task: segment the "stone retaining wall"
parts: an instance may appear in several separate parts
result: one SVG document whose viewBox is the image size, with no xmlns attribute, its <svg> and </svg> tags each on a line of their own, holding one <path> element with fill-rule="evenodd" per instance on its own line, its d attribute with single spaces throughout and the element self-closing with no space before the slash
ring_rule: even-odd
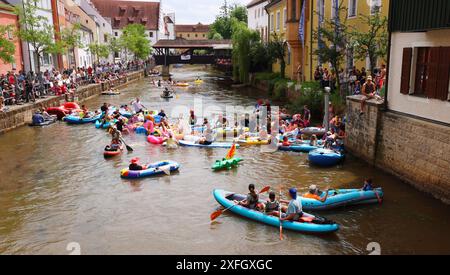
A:
<svg viewBox="0 0 450 275">
<path fill-rule="evenodd" d="M 45 108 L 59 106 L 65 102 L 65 95 L 61 96 L 53 96 L 43 99 L 37 100 L 35 103 L 15 106 L 7 106 L 11 108 L 6 112 L 0 114 L 0 134 L 31 122 L 32 115 L 40 108 Z M 107 82 L 102 84 L 93 84 L 79 88 L 75 94 L 75 98 L 77 98 L 79 103 L 88 99 L 98 95 L 107 90 L 111 87 Z M 117 80 L 113 81 L 114 88 L 120 89 L 144 77 L 144 72 L 141 71 L 131 73 L 125 78 L 121 80 Z"/>
<path fill-rule="evenodd" d="M 443 125 L 397 113 L 383 110 L 383 104 L 369 101 L 365 115 L 359 116 L 360 97 L 356 96 L 347 98 L 347 121 L 346 130 L 347 134 L 346 149 L 354 155 L 396 176 L 420 190 L 430 194 L 446 203 L 450 204 L 450 127 Z"/>
</svg>

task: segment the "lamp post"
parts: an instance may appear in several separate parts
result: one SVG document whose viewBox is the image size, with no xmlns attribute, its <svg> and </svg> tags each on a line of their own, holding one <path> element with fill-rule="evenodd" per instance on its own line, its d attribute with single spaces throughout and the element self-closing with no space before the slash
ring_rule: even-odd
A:
<svg viewBox="0 0 450 275">
<path fill-rule="evenodd" d="M 325 112 L 323 124 L 327 133 L 329 130 L 329 110 L 330 96 L 331 88 L 329 87 L 325 87 L 324 98 L 324 114 Z"/>
</svg>

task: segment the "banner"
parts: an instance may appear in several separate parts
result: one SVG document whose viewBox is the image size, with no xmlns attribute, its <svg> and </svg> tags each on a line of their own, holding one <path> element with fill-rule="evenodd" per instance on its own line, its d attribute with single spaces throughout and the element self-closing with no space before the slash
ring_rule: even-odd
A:
<svg viewBox="0 0 450 275">
<path fill-rule="evenodd" d="M 185 61 L 190 60 L 191 60 L 191 55 L 181 55 L 181 60 Z"/>
<path fill-rule="evenodd" d="M 303 45 L 305 41 L 305 31 L 304 33 L 305 25 L 305 7 L 306 5 L 305 0 L 302 5 L 302 9 L 299 24 L 299 37 Z"/>
</svg>

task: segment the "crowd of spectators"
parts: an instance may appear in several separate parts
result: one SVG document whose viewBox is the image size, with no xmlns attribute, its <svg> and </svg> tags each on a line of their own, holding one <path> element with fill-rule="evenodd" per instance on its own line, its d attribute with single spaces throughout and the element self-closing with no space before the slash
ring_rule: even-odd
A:
<svg viewBox="0 0 450 275">
<path fill-rule="evenodd" d="M 18 105 L 25 104 L 31 101 L 48 96 L 56 95 L 73 94 L 78 87 L 96 83 L 107 83 L 112 84 L 114 80 L 121 79 L 129 72 L 139 70 L 144 68 L 144 62 L 140 61 L 131 61 L 126 63 L 117 63 L 95 64 L 92 66 L 67 69 L 60 71 L 54 69 L 36 73 L 30 70 L 29 72 L 12 70 L 5 74 L 0 75 L 0 112 L 6 111 L 10 105 Z"/>
</svg>

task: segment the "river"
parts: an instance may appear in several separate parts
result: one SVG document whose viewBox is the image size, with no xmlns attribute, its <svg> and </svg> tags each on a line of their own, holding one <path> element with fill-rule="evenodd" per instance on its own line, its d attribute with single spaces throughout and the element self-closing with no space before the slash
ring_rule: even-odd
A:
<svg viewBox="0 0 450 275">
<path fill-rule="evenodd" d="M 73 242 L 79 243 L 82 254 L 368 254 L 367 246 L 374 241 L 380 245 L 382 254 L 450 254 L 450 207 L 416 190 L 398 179 L 349 156 L 343 165 L 328 170 L 309 167 L 306 154 L 281 152 L 261 153 L 259 147 L 242 147 L 236 153 L 245 160 L 239 168 L 214 174 L 210 168 L 215 159 L 223 158 L 227 151 L 223 149 L 180 148 L 175 151 L 149 144 L 142 135 L 132 135 L 124 137 L 135 151 L 110 160 L 103 159 L 103 148 L 110 140 L 107 134 L 91 125 L 69 126 L 61 122 L 42 129 L 23 127 L 0 136 L 0 254 L 68 254 L 67 245 Z M 279 241 L 278 228 L 270 227 L 229 214 L 224 214 L 213 223 L 209 223 L 209 216 L 218 206 L 212 195 L 212 189 L 217 188 L 246 193 L 248 184 L 253 183 L 259 188 L 268 185 L 285 190 L 294 185 L 303 192 L 312 184 L 333 188 L 360 187 L 364 177 L 373 177 L 375 184 L 384 187 L 385 199 L 382 205 L 351 207 L 319 214 L 338 222 L 341 226 L 337 233 L 327 236 L 306 235 L 293 232 L 285 232 L 285 240 Z M 127 87 L 120 96 L 107 97 L 100 96 L 86 102 L 87 107 L 96 108 L 105 101 L 117 104 L 126 103 L 138 96 L 149 109 L 164 108 L 168 114 L 174 106 L 194 106 L 194 97 L 202 99 L 204 105 L 253 105 L 260 92 L 249 89 L 238 92 L 229 89 L 213 72 L 185 69 L 175 69 L 173 78 L 193 80 L 199 75 L 206 81 L 202 86 L 178 89 L 178 96 L 168 102 L 160 98 L 160 91 L 153 88 L 146 79 Z M 180 172 L 169 176 L 132 181 L 121 180 L 120 172 L 133 156 L 139 156 L 144 162 L 171 159 L 182 164 Z"/>
</svg>

